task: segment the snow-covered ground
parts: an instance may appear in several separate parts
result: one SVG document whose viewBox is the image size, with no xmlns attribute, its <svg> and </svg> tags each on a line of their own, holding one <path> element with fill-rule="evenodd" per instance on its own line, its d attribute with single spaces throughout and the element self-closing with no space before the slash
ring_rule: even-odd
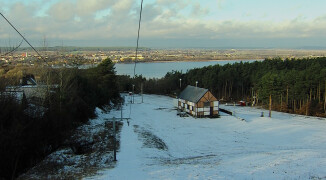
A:
<svg viewBox="0 0 326 180">
<path fill-rule="evenodd" d="M 117 157 L 117 161 L 114 168 L 101 170 L 97 175 L 85 179 L 326 179 L 326 119 L 272 112 L 272 118 L 260 117 L 262 110 L 267 117 L 268 111 L 249 107 L 220 106 L 235 113 L 236 117 L 223 114 L 217 119 L 185 117 L 179 117 L 173 106 L 173 99 L 165 96 L 145 95 L 143 104 L 140 97 L 135 97 L 135 104 L 124 106 L 123 117 L 131 117 L 129 125 L 125 121 L 121 131 L 121 145 Z M 111 116 L 120 117 L 120 111 L 110 112 Z"/>
</svg>

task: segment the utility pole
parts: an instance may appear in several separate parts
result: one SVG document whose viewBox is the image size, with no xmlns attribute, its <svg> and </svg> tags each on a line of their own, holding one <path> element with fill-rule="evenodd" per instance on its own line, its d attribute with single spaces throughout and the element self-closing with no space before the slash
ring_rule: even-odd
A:
<svg viewBox="0 0 326 180">
<path fill-rule="evenodd" d="M 283 104 L 282 100 L 283 102 L 283 97 L 281 92 L 281 96 L 280 94 L 281 97 L 280 98 L 281 108 L 280 106 L 280 111 L 282 111 Z"/>
<path fill-rule="evenodd" d="M 271 118 L 272 102 L 272 96 L 270 93 L 269 100 L 269 117 Z"/>
<path fill-rule="evenodd" d="M 309 100 L 307 95 L 306 109 L 306 116 L 308 116 L 309 106 Z"/>
<path fill-rule="evenodd" d="M 122 102 L 120 103 L 121 113 L 121 122 L 123 119 L 123 109 Z"/>
<path fill-rule="evenodd" d="M 326 115 L 326 79 L 325 82 L 325 86 L 324 99 L 324 111 Z"/>
<path fill-rule="evenodd" d="M 142 102 L 143 104 L 143 83 L 141 83 L 141 92 Z"/>
<path fill-rule="evenodd" d="M 180 80 L 180 90 L 181 88 L 181 83 L 182 79 L 180 77 L 179 82 Z"/>
<path fill-rule="evenodd" d="M 113 123 L 113 148 L 114 152 L 112 153 L 114 153 L 114 157 L 113 161 L 117 161 L 117 154 L 116 156 L 117 148 L 116 133 L 116 118 L 115 117 L 108 119 L 111 120 Z M 121 121 L 125 120 L 123 119 L 127 120 L 129 126 L 129 119 L 131 118 L 123 118 L 122 115 L 122 106 L 121 108 Z"/>
<path fill-rule="evenodd" d="M 132 103 L 134 103 L 134 89 L 135 85 L 133 83 L 132 87 L 133 86 L 132 99 Z"/>
<path fill-rule="evenodd" d="M 116 156 L 116 130 L 115 117 L 113 117 L 113 133 L 114 141 L 113 139 L 114 147 L 114 157 L 113 161 L 117 161 Z"/>
</svg>

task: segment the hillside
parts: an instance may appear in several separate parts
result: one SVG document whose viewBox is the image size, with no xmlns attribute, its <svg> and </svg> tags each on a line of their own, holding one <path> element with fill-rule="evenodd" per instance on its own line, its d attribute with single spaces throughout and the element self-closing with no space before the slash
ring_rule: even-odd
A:
<svg viewBox="0 0 326 180">
<path fill-rule="evenodd" d="M 68 149 L 64 149 L 53 153 L 42 163 L 18 179 L 42 179 L 46 178 L 57 179 L 77 178 L 92 179 L 201 179 L 326 179 L 326 173 L 326 122 L 324 118 L 309 117 L 276 112 L 272 112 L 272 118 L 266 117 L 260 117 L 261 113 L 268 114 L 266 110 L 250 107 L 220 106 L 233 112 L 236 116 L 230 116 L 222 113 L 220 118 L 215 119 L 186 117 L 179 117 L 173 105 L 173 99 L 165 96 L 151 95 L 144 95 L 144 103 L 140 103 L 141 97 L 135 96 L 135 104 L 128 104 L 124 106 L 123 117 L 131 117 L 130 122 L 124 121 L 121 131 L 117 137 L 120 144 L 117 156 L 117 162 L 112 161 L 113 157 L 112 146 L 108 146 L 107 142 L 113 142 L 104 137 L 101 142 L 96 142 L 102 138 L 95 138 L 104 131 L 111 136 L 112 131 L 105 130 L 110 118 L 115 117 L 120 117 L 121 112 L 117 110 L 107 114 L 97 110 L 98 118 L 90 121 L 90 123 L 79 128 L 87 134 L 82 140 L 92 142 L 91 151 L 85 154 L 75 154 Z M 130 102 L 130 96 L 126 96 L 126 100 Z M 56 164 L 55 169 L 50 164 Z"/>
<path fill-rule="evenodd" d="M 151 95 L 145 95 L 143 104 L 133 104 L 131 108 L 131 118 L 129 126 L 125 122 L 121 132 L 121 148 L 117 155 L 118 160 L 114 168 L 101 171 L 98 175 L 86 179 L 209 179 L 318 179 L 326 178 L 326 134 L 325 130 L 326 126 L 325 119 L 273 112 L 272 118 L 260 117 L 262 111 L 267 115 L 267 111 L 255 108 L 227 106 L 223 107 L 235 112 L 236 117 L 223 114 L 217 119 L 196 119 L 192 117 L 178 117 L 173 107 L 171 98 L 163 96 Z M 129 104 L 124 111 L 125 116 L 129 115 Z M 140 97 L 136 97 L 135 102 L 141 102 Z M 111 115 L 119 117 L 119 111 Z"/>
</svg>

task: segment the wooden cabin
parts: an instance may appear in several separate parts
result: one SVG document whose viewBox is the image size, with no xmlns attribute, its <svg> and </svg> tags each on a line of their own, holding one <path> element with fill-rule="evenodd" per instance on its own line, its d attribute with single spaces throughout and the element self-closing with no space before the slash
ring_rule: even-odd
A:
<svg viewBox="0 0 326 180">
<path fill-rule="evenodd" d="M 5 89 L 5 93 L 9 95 L 12 95 L 17 98 L 17 100 L 21 102 L 24 96 L 29 103 L 35 104 L 42 105 L 47 95 L 48 92 L 52 93 L 56 92 L 54 90 L 58 88 L 58 85 L 47 85 L 45 84 L 41 85 L 37 84 L 35 80 L 33 75 L 27 75 L 21 80 L 21 84 L 18 86 L 7 86 Z"/>
<path fill-rule="evenodd" d="M 184 112 L 186 112 L 193 116 L 198 117 L 204 117 L 218 115 L 219 113 L 219 102 L 214 96 L 208 89 L 201 88 L 188 85 L 180 94 L 178 98 L 178 109 Z"/>
</svg>

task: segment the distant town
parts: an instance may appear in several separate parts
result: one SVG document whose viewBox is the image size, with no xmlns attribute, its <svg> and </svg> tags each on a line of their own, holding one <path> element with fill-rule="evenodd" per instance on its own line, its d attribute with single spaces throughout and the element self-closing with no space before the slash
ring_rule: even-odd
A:
<svg viewBox="0 0 326 180">
<path fill-rule="evenodd" d="M 88 47 L 59 47 L 37 48 L 37 50 L 41 56 L 39 56 L 32 48 L 20 48 L 12 52 L 10 48 L 0 48 L 0 66 L 15 65 L 27 65 L 31 66 L 38 65 L 46 65 L 62 67 L 70 67 L 86 65 L 96 65 L 106 58 L 110 58 L 115 63 L 131 63 L 135 61 L 140 62 L 151 62 L 174 61 L 200 61 L 223 60 L 248 59 L 260 59 L 280 57 L 281 58 L 303 58 L 320 57 L 326 55 L 326 50 L 305 50 L 297 49 L 293 50 L 283 49 L 160 49 L 140 48 L 136 57 L 135 48 L 123 47 Z"/>
</svg>

